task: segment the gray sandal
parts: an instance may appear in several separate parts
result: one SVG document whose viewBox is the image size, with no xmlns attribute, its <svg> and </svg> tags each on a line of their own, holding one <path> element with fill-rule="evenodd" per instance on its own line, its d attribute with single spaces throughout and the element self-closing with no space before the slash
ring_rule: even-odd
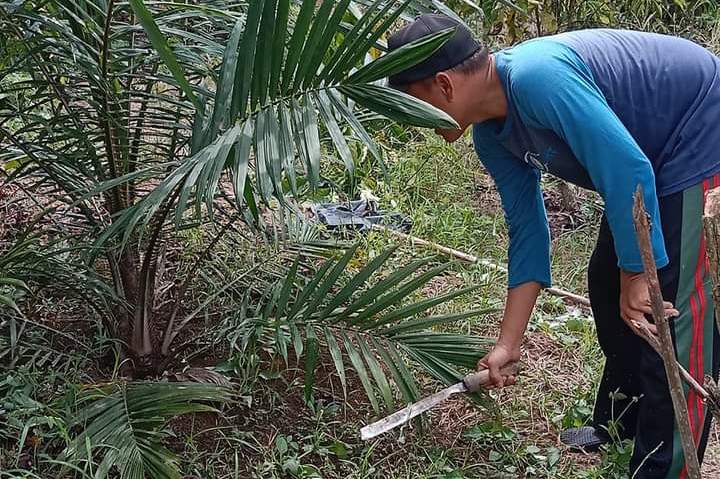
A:
<svg viewBox="0 0 720 479">
<path fill-rule="evenodd" d="M 560 441 L 572 450 L 583 452 L 594 452 L 599 450 L 601 446 L 610 442 L 608 434 L 602 429 L 591 426 L 585 426 L 578 428 L 571 428 L 562 431 L 560 435 Z"/>
</svg>

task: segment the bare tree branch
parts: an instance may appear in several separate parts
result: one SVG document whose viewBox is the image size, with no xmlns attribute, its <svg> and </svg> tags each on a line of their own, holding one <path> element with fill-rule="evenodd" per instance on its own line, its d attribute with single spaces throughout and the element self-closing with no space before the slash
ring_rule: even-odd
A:
<svg viewBox="0 0 720 479">
<path fill-rule="evenodd" d="M 700 467 L 696 448 L 690 426 L 687 406 L 675 354 L 669 322 L 665 316 L 665 311 L 650 239 L 650 226 L 646 210 L 641 186 L 638 186 L 635 194 L 633 214 L 636 232 L 648 285 L 654 321 L 657 328 L 659 340 L 659 353 L 663 360 L 665 368 L 676 421 L 687 468 L 688 478 L 693 479 L 701 479 Z"/>
</svg>

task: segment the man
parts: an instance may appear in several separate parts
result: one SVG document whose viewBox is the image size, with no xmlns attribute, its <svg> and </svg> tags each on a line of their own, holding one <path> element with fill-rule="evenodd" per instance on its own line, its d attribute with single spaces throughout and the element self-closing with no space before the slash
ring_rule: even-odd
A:
<svg viewBox="0 0 720 479">
<path fill-rule="evenodd" d="M 492 54 L 475 40 L 467 29 L 443 15 L 423 15 L 388 39 L 390 51 L 432 33 L 453 27 L 457 33 L 427 60 L 388 79 L 391 85 L 443 110 L 455 119 L 461 129 L 436 131 L 449 142 L 456 141 L 471 124 L 476 152 L 495 182 L 501 197 L 510 235 L 508 295 L 499 337 L 494 348 L 478 365 L 489 370 L 496 387 L 514 383 L 514 378 L 500 376 L 499 368 L 520 358 L 520 345 L 539 292 L 550 285 L 550 238 L 540 185 L 541 172 L 547 172 L 582 187 L 594 189 L 604 198 L 605 210 L 596 247 L 589 265 L 589 291 L 599 342 L 606 359 L 591 426 L 562 432 L 561 439 L 573 448 L 592 449 L 609 440 L 603 428 L 613 419 L 611 411 L 622 411 L 632 398 L 638 398 L 622 419 L 622 432 L 636 441 L 629 474 L 639 479 L 684 477 L 686 473 L 662 360 L 637 334 L 635 321 L 644 322 L 650 311 L 648 290 L 632 220 L 633 192 L 641 184 L 652 225 L 651 239 L 668 316 L 678 316 L 670 321 L 678 359 L 698 381 L 706 374 L 717 376 L 720 355 L 701 220 L 705 192 L 720 183 L 720 60 L 698 45 L 678 38 L 631 31 L 587 30 L 541 38 Z M 691 427 L 702 459 L 711 419 L 698 395 L 686 391 Z"/>
</svg>

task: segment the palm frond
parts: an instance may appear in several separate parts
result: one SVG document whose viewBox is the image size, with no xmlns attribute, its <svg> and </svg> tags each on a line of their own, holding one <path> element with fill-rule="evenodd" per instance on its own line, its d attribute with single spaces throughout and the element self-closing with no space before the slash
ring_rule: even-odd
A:
<svg viewBox="0 0 720 479">
<path fill-rule="evenodd" d="M 266 294 L 255 316 L 249 314 L 247 324 L 253 324 L 254 339 L 269 338 L 287 362 L 290 348 L 294 348 L 296 357 L 305 359 L 306 399 L 310 394 L 318 361 L 318 345 L 327 349 L 344 390 L 348 369 L 352 369 L 359 379 L 373 408 L 379 412 L 381 402 L 389 411 L 394 408 L 396 390 L 407 402 L 418 399 L 418 386 L 409 370 L 413 367 L 419 366 L 437 379 L 449 384 L 462 377 L 461 369 L 472 369 L 490 343 L 486 339 L 465 335 L 436 331 L 435 327 L 488 314 L 495 309 L 477 309 L 454 313 L 430 314 L 431 309 L 478 289 L 467 288 L 428 298 L 407 302 L 407 298 L 416 295 L 427 282 L 441 274 L 449 265 L 444 264 L 423 272 L 432 258 L 416 261 L 373 282 L 372 278 L 379 276 L 381 270 L 386 270 L 393 250 L 382 252 L 353 275 L 343 274 L 356 253 L 356 248 L 350 248 L 342 257 L 327 261 L 308 281 L 299 281 L 296 275 L 297 265 Z M 304 343 L 296 336 L 304 330 Z"/>
<path fill-rule="evenodd" d="M 18 313 L 21 313 L 17 305 L 13 299 L 13 292 L 18 289 L 27 289 L 26 285 L 22 280 L 15 278 L 0 276 L 0 311 L 4 306 Z"/>
<path fill-rule="evenodd" d="M 176 220 L 180 221 L 193 201 L 197 212 L 203 203 L 210 214 L 218 183 L 224 170 L 233 171 L 233 187 L 238 207 L 248 195 L 248 185 L 266 203 L 272 196 L 283 203 L 286 193 L 283 178 L 287 178 L 292 192 L 297 192 L 295 176 L 304 174 L 313 188 L 319 184 L 321 151 L 320 130 L 325 127 L 335 151 L 352 177 L 355 160 L 348 145 L 349 132 L 379 160 L 379 149 L 364 128 L 346 99 L 396 121 L 426 127 L 455 127 L 454 121 L 437 109 L 408 95 L 376 83 L 379 79 L 425 59 L 448 39 L 452 31 L 442 32 L 363 66 L 364 57 L 407 7 L 407 1 L 396 7 L 386 3 L 382 9 L 369 9 L 350 31 L 343 33 L 340 24 L 350 5 L 349 0 L 324 0 L 317 9 L 315 0 L 303 0 L 294 23 L 288 21 L 289 0 L 251 0 L 244 20 L 235 23 L 219 63 L 214 100 L 206 113 L 196 107 L 191 155 L 169 174 L 152 194 L 120 216 L 99 240 L 98 247 L 111 237 L 124 231 L 123 242 L 128 240 L 132 231 L 146 227 L 164 202 L 179 188 L 180 192 L 175 212 Z M 132 6 L 142 18 L 149 39 L 159 52 L 173 72 L 185 61 L 167 47 L 167 41 L 156 34 L 161 28 L 146 14 L 148 10 L 140 0 L 133 0 Z M 184 79 L 177 84 L 185 92 Z M 256 181 L 247 181 L 251 173 Z"/>
<path fill-rule="evenodd" d="M 143 479 L 150 477 L 161 479 L 180 478 L 175 455 L 161 444 L 170 432 L 164 428 L 169 420 L 181 414 L 218 411 L 211 404 L 230 402 L 232 396 L 229 389 L 216 385 L 197 383 L 118 383 L 93 388 L 82 392 L 78 398 L 79 410 L 71 412 L 68 422 L 69 426 L 79 428 L 81 432 L 72 440 L 59 459 L 76 464 L 86 462 L 93 470 L 95 479 L 101 479 L 119 474 L 120 479 Z"/>
<path fill-rule="evenodd" d="M 71 296 L 78 296 L 86 300 L 88 305 L 98 312 L 108 313 L 112 307 L 116 306 L 119 300 L 113 291 L 100 276 L 78 260 L 84 252 L 81 248 L 68 248 L 64 240 L 59 240 L 43 243 L 38 235 L 21 239 L 10 247 L 0 258 L 0 270 L 13 278 L 9 282 L 26 287 L 31 286 L 39 291 L 48 290 L 57 294 L 67 293 Z"/>
</svg>

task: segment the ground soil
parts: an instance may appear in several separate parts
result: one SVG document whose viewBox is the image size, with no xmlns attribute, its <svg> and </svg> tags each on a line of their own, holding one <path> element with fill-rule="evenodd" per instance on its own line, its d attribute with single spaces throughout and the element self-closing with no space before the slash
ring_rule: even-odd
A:
<svg viewBox="0 0 720 479">
<path fill-rule="evenodd" d="M 543 195 L 552 237 L 555 238 L 561 234 L 569 232 L 585 223 L 586 219 L 579 209 L 579 202 L 587 199 L 588 193 L 569 187 L 570 195 L 574 196 L 574 201 L 567 201 L 557 188 L 543 188 Z M 500 197 L 490 176 L 485 174 L 476 174 L 474 182 L 475 202 L 476 210 L 481 214 L 495 215 L 501 212 L 501 202 Z"/>
<path fill-rule="evenodd" d="M 518 432 L 518 440 L 543 448 L 556 447 L 561 450 L 560 471 L 583 470 L 599 464 L 599 454 L 577 454 L 564 450 L 558 439 L 558 428 L 547 416 L 547 398 L 561 396 L 570 398 L 579 387 L 589 385 L 580 360 L 570 349 L 559 344 L 547 333 L 537 332 L 529 335 L 525 342 L 523 361 L 526 365 L 521 382 L 517 386 L 492 393 L 496 403 L 488 408 L 478 407 L 460 397 L 450 399 L 426 415 L 426 427 L 418 430 L 417 425 L 391 432 L 380 438 L 372 455 L 373 460 L 390 475 L 393 469 L 391 459 L 401 450 L 410 456 L 415 448 L 433 446 L 455 451 L 466 460 L 478 464 L 487 463 L 489 448 L 480 446 L 466 437 L 465 433 L 474 426 L 496 420 Z M 317 427 L 316 421 L 303 400 L 301 387 L 288 387 L 301 381 L 302 373 L 301 368 L 282 377 L 265 382 L 251 407 L 239 406 L 220 415 L 210 414 L 189 415 L 177 418 L 171 425 L 177 437 L 170 446 L 180 453 L 190 437 L 199 450 L 216 451 L 226 445 L 226 431 L 240 428 L 261 446 L 256 450 L 247 449 L 243 458 L 244 472 L 250 477 L 278 436 L 297 435 Z M 321 367 L 318 373 L 316 404 L 342 404 L 341 425 L 334 428 L 333 435 L 355 450 L 364 448 L 357 436 L 359 428 L 373 419 L 373 414 L 364 397 L 361 384 L 354 376 L 348 376 L 348 393 L 345 399 L 332 367 Z M 707 477 L 720 477 L 720 429 L 713 427 L 703 470 Z M 340 472 L 343 466 L 325 463 L 323 467 Z M 520 402 L 527 414 L 515 415 Z M 428 394 L 434 390 L 431 386 L 423 390 Z M 325 358 L 324 364 L 331 364 L 330 358 Z"/>
</svg>

